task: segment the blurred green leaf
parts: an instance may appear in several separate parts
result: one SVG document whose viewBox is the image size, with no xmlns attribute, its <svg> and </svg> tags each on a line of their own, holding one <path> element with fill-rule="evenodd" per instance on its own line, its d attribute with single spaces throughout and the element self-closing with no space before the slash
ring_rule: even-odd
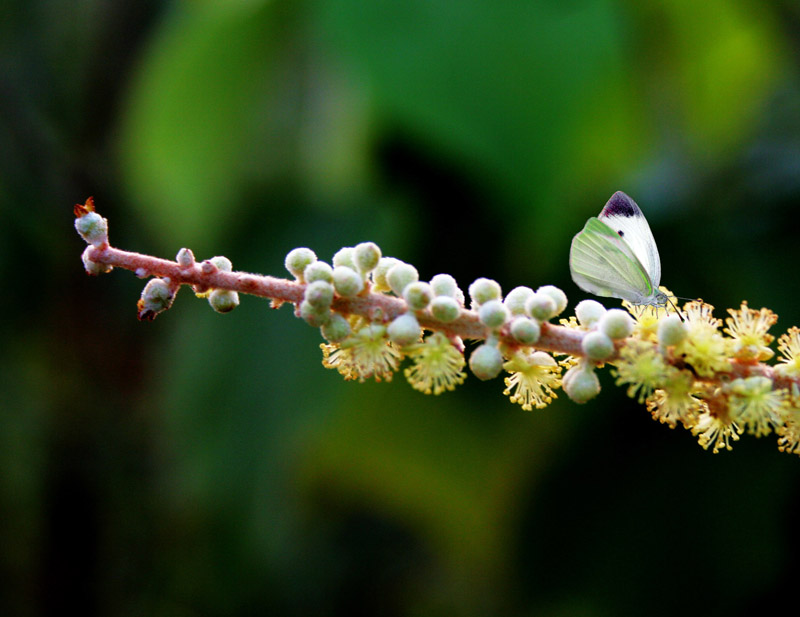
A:
<svg viewBox="0 0 800 617">
<path fill-rule="evenodd" d="M 186 4 L 164 22 L 139 70 L 138 78 L 132 87 L 122 128 L 122 157 L 126 182 L 151 231 L 165 244 L 172 246 L 176 237 L 188 238 L 199 243 L 210 243 L 234 218 L 241 203 L 240 187 L 250 156 L 248 135 L 259 122 L 259 115 L 268 115 L 270 111 L 263 98 L 276 61 L 276 20 L 275 1 Z"/>
</svg>

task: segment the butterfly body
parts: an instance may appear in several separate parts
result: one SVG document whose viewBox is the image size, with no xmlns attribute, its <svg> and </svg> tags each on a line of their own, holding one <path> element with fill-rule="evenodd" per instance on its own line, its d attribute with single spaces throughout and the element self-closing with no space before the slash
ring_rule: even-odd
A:
<svg viewBox="0 0 800 617">
<path fill-rule="evenodd" d="M 663 306 L 668 302 L 667 296 L 658 289 L 661 275 L 660 260 L 656 244 L 648 224 L 637 204 L 623 192 L 618 191 L 609 200 L 598 217 L 590 218 L 582 230 L 573 239 L 570 252 L 570 267 L 572 278 L 581 289 L 598 296 L 620 298 L 635 304 Z"/>
</svg>

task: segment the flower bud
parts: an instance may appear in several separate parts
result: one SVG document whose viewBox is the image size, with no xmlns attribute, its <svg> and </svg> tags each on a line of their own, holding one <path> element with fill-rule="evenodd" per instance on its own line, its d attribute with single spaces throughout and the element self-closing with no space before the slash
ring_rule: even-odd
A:
<svg viewBox="0 0 800 617">
<path fill-rule="evenodd" d="M 579 364 L 569 369 L 562 379 L 562 388 L 569 398 L 576 403 L 583 404 L 598 395 L 600 391 L 600 384 L 597 376 L 590 366 L 586 366 Z"/>
<path fill-rule="evenodd" d="M 555 312 L 553 316 L 559 315 L 561 313 L 566 309 L 568 301 L 565 293 L 558 287 L 551 285 L 546 285 L 538 288 L 536 293 L 542 293 L 548 295 L 554 300 L 556 307 Z"/>
<path fill-rule="evenodd" d="M 397 296 L 401 297 L 406 286 L 419 280 L 419 274 L 415 267 L 407 263 L 400 262 L 391 267 L 386 274 L 386 280 L 391 289 Z"/>
<path fill-rule="evenodd" d="M 214 256 L 209 261 L 216 266 L 217 269 L 222 272 L 233 272 L 232 263 L 230 259 L 224 256 Z"/>
<path fill-rule="evenodd" d="M 345 266 L 350 268 L 356 270 L 353 252 L 354 251 L 353 247 L 343 247 L 334 254 L 332 261 L 334 268 L 338 266 Z"/>
<path fill-rule="evenodd" d="M 603 361 L 609 358 L 614 353 L 615 349 L 613 342 L 607 335 L 599 331 L 592 331 L 585 334 L 582 340 L 581 345 L 582 349 L 588 358 L 597 361 Z"/>
<path fill-rule="evenodd" d="M 306 283 L 310 283 L 318 281 L 324 281 L 330 283 L 333 281 L 332 268 L 328 263 L 321 261 L 315 261 L 307 266 L 303 273 L 303 277 Z"/>
<path fill-rule="evenodd" d="M 601 316 L 598 322 L 598 329 L 612 339 L 616 340 L 625 338 L 631 335 L 634 325 L 631 315 L 626 310 L 616 309 L 609 309 L 605 314 Z"/>
<path fill-rule="evenodd" d="M 583 300 L 576 305 L 575 310 L 576 317 L 581 325 L 588 328 L 593 326 L 606 312 L 606 308 L 601 304 L 594 300 Z"/>
<path fill-rule="evenodd" d="M 490 300 L 499 300 L 502 296 L 500 285 L 496 281 L 483 277 L 475 280 L 468 288 L 468 292 L 474 308 Z"/>
<path fill-rule="evenodd" d="M 304 282 L 304 271 L 306 267 L 317 260 L 317 257 L 313 250 L 303 247 L 292 249 L 287 255 L 284 264 L 287 270 L 300 282 Z"/>
<path fill-rule="evenodd" d="M 457 319 L 461 312 L 461 308 L 455 299 L 449 296 L 444 295 L 440 295 L 433 298 L 430 306 L 432 315 L 438 320 L 444 323 L 448 323 Z"/>
<path fill-rule="evenodd" d="M 109 265 L 92 261 L 89 257 L 89 253 L 93 247 L 87 246 L 83 252 L 81 257 L 85 270 L 88 274 L 93 276 L 110 272 L 114 269 Z"/>
<path fill-rule="evenodd" d="M 76 230 L 87 243 L 99 248 L 108 243 L 108 229 L 107 220 L 94 211 L 90 211 L 75 219 L 75 226 Z"/>
<path fill-rule="evenodd" d="M 182 269 L 189 269 L 195 266 L 195 258 L 191 250 L 187 248 L 183 248 L 178 251 L 176 258 L 176 261 Z"/>
<path fill-rule="evenodd" d="M 299 312 L 299 316 L 311 326 L 314 327 L 321 327 L 328 323 L 331 317 L 331 313 L 328 307 L 319 308 L 304 300 L 300 303 Z"/>
<path fill-rule="evenodd" d="M 387 292 L 391 290 L 386 278 L 388 272 L 393 266 L 402 262 L 396 258 L 390 257 L 382 257 L 379 261 L 378 265 L 372 273 L 373 285 L 373 290 L 376 292 Z"/>
<path fill-rule="evenodd" d="M 406 313 L 395 318 L 388 326 L 387 331 L 390 340 L 397 345 L 402 347 L 416 343 L 420 339 L 422 331 L 416 317 L 410 313 Z"/>
<path fill-rule="evenodd" d="M 137 304 L 138 312 L 137 317 L 141 320 L 148 320 L 152 321 L 157 315 L 170 307 L 174 299 L 175 294 L 166 281 L 160 278 L 153 278 L 145 286 Z"/>
<path fill-rule="evenodd" d="M 235 291 L 223 289 L 213 289 L 208 297 L 209 304 L 217 313 L 226 313 L 231 311 L 239 305 L 239 294 Z"/>
<path fill-rule="evenodd" d="M 403 292 L 403 297 L 412 310 L 423 310 L 428 307 L 433 297 L 433 293 L 431 287 L 428 283 L 417 281 L 406 286 Z"/>
<path fill-rule="evenodd" d="M 486 326 L 491 329 L 496 329 L 502 327 L 510 317 L 508 309 L 499 299 L 487 301 L 481 305 L 478 312 L 480 321 Z"/>
<path fill-rule="evenodd" d="M 370 242 L 359 243 L 354 249 L 353 256 L 355 264 L 359 272 L 363 274 L 370 272 L 376 268 L 381 258 L 381 251 L 377 244 Z"/>
<path fill-rule="evenodd" d="M 328 322 L 321 327 L 321 334 L 329 343 L 338 343 L 346 339 L 351 334 L 351 328 L 348 320 L 338 313 L 332 313 Z"/>
<path fill-rule="evenodd" d="M 512 315 L 524 315 L 526 312 L 526 302 L 535 294 L 531 288 L 523 286 L 518 286 L 508 293 L 504 301 L 509 310 Z"/>
<path fill-rule="evenodd" d="M 528 300 L 525 306 L 528 313 L 540 322 L 547 321 L 556 315 L 557 305 L 554 299 L 549 294 L 545 293 L 535 292 Z"/>
<path fill-rule="evenodd" d="M 503 357 L 499 350 L 496 346 L 484 343 L 473 350 L 470 356 L 469 363 L 470 368 L 474 375 L 482 380 L 486 380 L 494 378 L 501 372 L 503 364 Z"/>
<path fill-rule="evenodd" d="M 332 284 L 325 281 L 319 280 L 312 283 L 308 283 L 304 293 L 304 300 L 308 302 L 317 309 L 329 308 L 333 302 L 334 294 L 334 288 Z"/>
<path fill-rule="evenodd" d="M 448 274 L 437 274 L 431 279 L 430 283 L 434 296 L 442 296 L 455 297 L 457 289 L 457 283 L 454 277 Z"/>
<path fill-rule="evenodd" d="M 539 339 L 541 331 L 541 327 L 538 322 L 525 316 L 517 316 L 511 323 L 510 330 L 511 334 L 516 341 L 522 344 L 528 345 L 536 343 Z"/>
<path fill-rule="evenodd" d="M 658 338 L 659 344 L 663 347 L 673 346 L 679 344 L 687 337 L 688 331 L 686 324 L 680 318 L 678 314 L 671 314 L 659 320 L 658 329 Z"/>
<path fill-rule="evenodd" d="M 347 298 L 351 298 L 356 296 L 364 289 L 364 282 L 360 275 L 354 270 L 346 266 L 337 266 L 333 268 L 333 284 L 337 293 L 341 296 Z"/>
</svg>

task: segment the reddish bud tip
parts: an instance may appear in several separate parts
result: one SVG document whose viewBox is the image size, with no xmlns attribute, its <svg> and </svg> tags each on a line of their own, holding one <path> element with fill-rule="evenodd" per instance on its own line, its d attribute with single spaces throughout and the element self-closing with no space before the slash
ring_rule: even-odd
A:
<svg viewBox="0 0 800 617">
<path fill-rule="evenodd" d="M 91 212 L 95 211 L 93 196 L 89 196 L 84 204 L 76 204 L 73 211 L 76 218 L 83 216 Z"/>
</svg>

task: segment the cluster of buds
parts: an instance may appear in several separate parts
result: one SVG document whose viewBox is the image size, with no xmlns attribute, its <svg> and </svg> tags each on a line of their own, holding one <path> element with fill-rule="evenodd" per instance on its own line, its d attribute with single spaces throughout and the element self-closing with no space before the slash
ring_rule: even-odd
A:
<svg viewBox="0 0 800 617">
<path fill-rule="evenodd" d="M 150 278 L 138 303 L 138 318 L 149 321 L 170 307 L 180 286 L 188 285 L 217 312 L 226 313 L 238 306 L 240 292 L 270 298 L 274 306 L 292 303 L 295 315 L 322 333 L 323 366 L 336 370 L 347 380 L 390 381 L 400 370 L 414 389 L 434 396 L 456 388 L 466 379 L 466 368 L 483 381 L 505 374 L 505 396 L 526 410 L 545 408 L 562 390 L 573 402 L 586 403 L 601 392 L 596 369 L 610 363 L 617 384 L 626 388 L 628 395 L 646 406 L 653 418 L 671 427 L 687 427 L 703 447 L 718 453 L 746 433 L 759 437 L 775 432 L 780 450 L 800 454 L 800 329 L 792 328 L 778 339 L 779 364 L 771 366 L 773 336 L 768 333 L 778 317 L 768 309 L 752 310 L 744 303 L 723 322 L 713 317 L 713 306 L 693 300 L 678 308 L 682 316 L 659 307 L 624 304 L 626 310 L 608 309 L 593 299 L 577 303 L 574 314 L 552 324 L 569 306 L 565 293 L 555 286 L 517 287 L 504 295 L 498 282 L 481 277 L 469 285 L 466 296 L 452 276 L 441 273 L 424 282 L 414 266 L 384 254 L 372 241 L 340 249 L 327 264 L 308 248 L 293 249 L 284 261 L 293 280 L 233 271 L 230 259 L 217 256 L 197 264 L 191 250 L 181 248 L 174 262 L 110 247 L 107 221 L 97 214 L 91 200 L 75 207 L 76 229 L 88 245 L 81 258 L 88 274 L 97 275 L 121 267 Z M 467 360 L 464 340 L 476 340 Z"/>
</svg>

